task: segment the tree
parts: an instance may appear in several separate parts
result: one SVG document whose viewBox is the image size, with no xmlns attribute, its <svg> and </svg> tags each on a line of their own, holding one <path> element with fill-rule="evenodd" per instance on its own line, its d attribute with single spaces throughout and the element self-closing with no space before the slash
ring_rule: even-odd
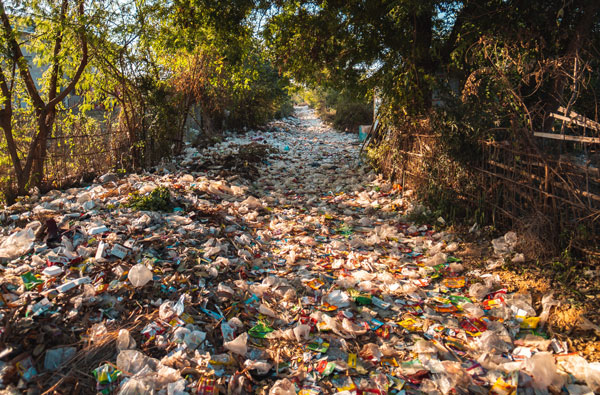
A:
<svg viewBox="0 0 600 395">
<path fill-rule="evenodd" d="M 312 1 L 280 0 L 266 25 L 263 34 L 273 57 L 281 69 L 301 82 L 314 85 L 334 84 L 339 87 L 358 84 L 380 87 L 391 108 L 399 114 L 424 115 L 431 109 L 431 91 L 434 86 L 439 89 L 442 81 L 437 77 L 450 73 L 464 83 L 470 74 L 483 65 L 478 61 L 483 57 L 473 51 L 481 38 L 490 37 L 496 38 L 499 45 L 515 45 L 523 48 L 536 47 L 535 59 L 531 59 L 531 64 L 561 58 L 572 69 L 575 55 L 582 56 L 594 47 L 586 48 L 585 43 L 598 36 L 600 2 L 592 0 L 577 0 L 566 2 L 559 0 L 460 1 L 428 0 Z M 543 87 L 529 87 L 538 91 L 529 100 L 543 100 L 546 115 L 559 107 L 569 75 L 564 73 L 545 73 Z"/>
<path fill-rule="evenodd" d="M 57 106 L 74 90 L 88 63 L 88 48 L 85 30 L 85 9 L 83 0 L 73 3 L 68 0 L 63 0 L 59 3 L 50 2 L 42 4 L 37 2 L 29 2 L 24 6 L 39 12 L 53 22 L 39 23 L 37 34 L 43 35 L 52 40 L 51 55 L 49 67 L 49 77 L 43 87 L 38 87 L 32 76 L 29 65 L 23 54 L 22 44 L 18 42 L 15 26 L 19 27 L 26 19 L 15 16 L 11 18 L 7 12 L 4 2 L 0 0 L 0 18 L 5 57 L 2 71 L 0 75 L 0 86 L 3 98 L 2 118 L 0 124 L 3 129 L 16 176 L 19 193 L 24 193 L 27 187 L 41 184 L 44 176 L 44 164 L 46 157 L 47 139 L 51 136 L 56 116 Z M 12 89 L 5 76 L 4 67 L 16 69 L 31 103 L 37 126 L 24 159 L 20 158 L 14 140 L 12 124 Z M 65 46 L 66 41 L 73 45 L 73 37 L 77 37 L 81 53 L 78 63 L 68 82 L 64 78 L 67 71 L 66 65 L 73 51 L 70 47 Z"/>
</svg>

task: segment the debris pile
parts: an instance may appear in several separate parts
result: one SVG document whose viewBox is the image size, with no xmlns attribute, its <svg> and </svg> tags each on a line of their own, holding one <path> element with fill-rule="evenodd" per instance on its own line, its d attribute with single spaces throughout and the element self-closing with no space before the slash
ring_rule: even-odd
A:
<svg viewBox="0 0 600 395">
<path fill-rule="evenodd" d="M 405 214 L 414 207 L 403 198 L 401 189 L 379 179 L 358 161 L 359 142 L 352 136 L 328 130 L 306 110 L 298 114 L 304 119 L 285 119 L 266 132 L 234 136 L 199 153 L 189 146 L 174 171 L 164 167 L 151 174 L 101 177 L 96 184 L 24 200 L 1 213 L 0 259 L 3 263 L 1 314 L 0 386 L 10 389 L 113 394 L 214 394 L 221 393 L 310 394 L 491 393 L 563 393 L 589 394 L 600 390 L 600 365 L 569 352 L 567 344 L 545 333 L 545 323 L 557 302 L 548 294 L 537 312 L 528 293 L 508 293 L 496 275 L 466 269 L 456 255 L 461 245 L 454 235 L 427 225 L 410 224 Z M 498 255 L 513 253 L 514 237 L 513 233 L 492 244 Z M 238 171 L 248 161 L 256 171 Z"/>
</svg>

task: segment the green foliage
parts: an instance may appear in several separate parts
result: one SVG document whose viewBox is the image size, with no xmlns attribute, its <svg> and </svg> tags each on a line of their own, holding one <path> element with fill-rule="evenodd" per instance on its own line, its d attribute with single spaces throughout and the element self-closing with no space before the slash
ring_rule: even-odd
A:
<svg viewBox="0 0 600 395">
<path fill-rule="evenodd" d="M 315 88 L 305 88 L 300 90 L 296 95 L 296 101 L 299 103 L 304 103 L 315 109 L 321 118 L 334 126 L 338 130 L 343 131 L 358 132 L 358 125 L 370 125 L 373 121 L 373 107 L 371 99 L 364 88 L 346 89 L 342 89 L 317 87 Z"/>
<path fill-rule="evenodd" d="M 131 193 L 128 201 L 125 206 L 140 211 L 170 211 L 173 207 L 170 191 L 167 187 L 157 187 L 149 193 L 145 195 L 141 195 L 137 192 Z"/>
<path fill-rule="evenodd" d="M 335 109 L 336 111 L 333 123 L 336 129 L 343 131 L 358 132 L 358 125 L 368 125 L 372 124 L 372 113 L 373 111 L 371 103 L 349 102 L 342 102 L 337 104 Z"/>
<path fill-rule="evenodd" d="M 233 79 L 239 81 L 231 93 L 231 104 L 228 109 L 229 114 L 224 121 L 227 128 L 240 129 L 244 127 L 254 127 L 259 126 L 276 117 L 289 116 L 292 109 L 290 96 L 287 89 L 288 79 L 282 79 L 274 68 L 258 52 L 250 52 L 246 62 L 234 68 Z"/>
<path fill-rule="evenodd" d="M 43 100 L 50 100 L 53 75 L 57 77 L 57 93 L 66 88 L 78 70 L 83 37 L 87 40 L 89 50 L 88 62 L 72 91 L 83 100 L 71 108 L 61 101 L 48 119 L 53 123 L 48 138 L 76 127 L 91 135 L 96 134 L 84 118 L 99 120 L 98 129 L 116 131 L 121 135 L 115 138 L 126 151 L 112 152 L 106 156 L 119 161 L 113 165 L 120 168 L 135 169 L 146 167 L 180 152 L 183 146 L 184 130 L 198 107 L 202 115 L 199 120 L 205 139 L 211 139 L 223 128 L 254 127 L 265 123 L 274 117 L 289 116 L 293 109 L 288 89 L 289 82 L 272 63 L 256 33 L 257 10 L 268 8 L 265 2 L 238 0 L 225 3 L 209 0 L 175 1 L 144 0 L 133 2 L 110 0 L 83 2 L 83 14 L 79 10 L 77 2 L 65 1 L 26 0 L 20 3 L 6 2 L 8 15 L 16 32 L 31 31 L 27 37 L 17 37 L 21 49 L 33 57 L 20 61 L 32 70 L 39 66 L 42 74 L 31 74 Z M 26 89 L 25 79 L 15 67 L 8 42 L 11 35 L 6 32 L 0 36 L 0 54 L 3 74 L 12 95 L 10 101 L 3 93 L 0 105 L 8 105 L 13 111 L 13 135 L 19 160 L 24 163 L 38 129 L 37 123 L 39 107 Z M 16 166 L 8 155 L 5 140 L 0 137 L 0 180 L 2 186 L 13 185 Z M 80 166 L 67 162 L 62 177 L 77 177 Z M 87 147 L 69 147 L 68 152 L 86 151 Z M 93 142 L 102 148 L 107 144 L 92 137 Z M 48 182 L 58 175 L 47 174 Z M 22 189 L 31 187 L 29 181 Z M 40 176 L 33 183 L 42 182 Z M 91 166 L 88 171 L 99 170 Z M 61 11 L 66 4 L 66 13 Z"/>
</svg>

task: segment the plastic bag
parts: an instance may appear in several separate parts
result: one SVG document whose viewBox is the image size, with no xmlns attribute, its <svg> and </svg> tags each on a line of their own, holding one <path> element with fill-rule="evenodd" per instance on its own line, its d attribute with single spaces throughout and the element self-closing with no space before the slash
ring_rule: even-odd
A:
<svg viewBox="0 0 600 395">
<path fill-rule="evenodd" d="M 481 300 L 490 292 L 490 288 L 485 285 L 481 283 L 473 283 L 469 288 L 469 296 L 473 299 L 477 300 Z"/>
<path fill-rule="evenodd" d="M 551 308 L 558 305 L 558 301 L 555 300 L 552 293 L 549 293 L 542 298 L 542 307 L 543 309 L 541 314 L 540 315 L 540 327 L 543 328 L 549 316 Z"/>
<path fill-rule="evenodd" d="M 41 224 L 39 221 L 35 221 L 28 224 L 25 229 L 15 232 L 3 241 L 0 245 L 0 259 L 7 259 L 12 260 L 28 252 L 33 247 L 33 243 L 35 240 L 35 233 L 41 228 Z"/>
<path fill-rule="evenodd" d="M 247 333 L 243 333 L 233 340 L 229 342 L 224 342 L 224 347 L 228 350 L 234 353 L 242 356 L 246 355 L 247 351 L 247 345 L 248 335 Z"/>
<path fill-rule="evenodd" d="M 152 280 L 152 273 L 145 265 L 141 264 L 137 264 L 131 268 L 128 274 L 128 278 L 132 285 L 137 288 L 142 287 Z"/>
<path fill-rule="evenodd" d="M 512 347 L 504 341 L 495 333 L 489 330 L 484 332 L 483 332 L 481 336 L 477 338 L 477 342 L 481 350 L 486 352 L 495 353 L 499 353 L 506 352 L 510 351 Z"/>
<path fill-rule="evenodd" d="M 547 352 L 540 352 L 535 354 L 530 358 L 526 360 L 526 367 L 533 377 L 534 383 L 534 387 L 540 389 L 546 389 L 551 385 L 555 385 L 558 389 L 564 384 L 564 380 L 557 372 L 557 367 L 553 355 Z"/>
<path fill-rule="evenodd" d="M 116 346 L 118 351 L 124 350 L 135 349 L 136 345 L 135 341 L 127 329 L 121 329 L 118 334 L 118 336 L 116 342 Z"/>
<path fill-rule="evenodd" d="M 146 367 L 155 368 L 158 362 L 156 359 L 150 358 L 144 354 L 138 351 L 134 350 L 121 350 L 117 357 L 117 367 L 121 370 L 126 373 L 132 374 L 136 374 Z"/>
<path fill-rule="evenodd" d="M 168 384 L 167 387 L 167 395 L 186 395 L 189 393 L 185 391 L 186 383 L 186 382 L 183 378 L 179 380 Z"/>
<path fill-rule="evenodd" d="M 299 324 L 293 330 L 294 335 L 297 341 L 300 342 L 304 341 L 308 339 L 310 335 L 310 329 L 311 329 L 309 325 Z"/>
<path fill-rule="evenodd" d="M 150 393 L 152 389 L 144 380 L 136 379 L 137 378 L 132 378 L 125 381 L 121 386 L 121 388 L 117 395 L 144 395 Z"/>
<path fill-rule="evenodd" d="M 593 363 L 589 363 L 586 370 L 585 377 L 585 381 L 590 388 L 595 392 L 600 392 L 600 362 L 595 362 Z"/>
<path fill-rule="evenodd" d="M 342 326 L 341 330 L 348 335 L 352 337 L 356 337 L 364 334 L 368 331 L 367 330 L 366 328 L 351 321 L 346 318 L 344 318 L 342 322 Z"/>
<path fill-rule="evenodd" d="M 295 386 L 289 379 L 285 378 L 277 381 L 269 391 L 269 395 L 296 395 L 296 390 Z"/>
<path fill-rule="evenodd" d="M 51 349 L 46 351 L 44 363 L 44 369 L 49 370 L 55 370 L 61 366 L 64 363 L 71 359 L 75 355 L 76 351 L 76 347 L 63 347 L 61 348 Z"/>
</svg>

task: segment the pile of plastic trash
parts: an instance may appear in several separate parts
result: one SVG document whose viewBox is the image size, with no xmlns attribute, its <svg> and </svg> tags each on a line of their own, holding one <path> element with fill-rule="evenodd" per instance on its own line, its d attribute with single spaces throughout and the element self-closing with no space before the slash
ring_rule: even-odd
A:
<svg viewBox="0 0 600 395">
<path fill-rule="evenodd" d="M 199 152 L 189 146 L 183 158 L 150 174 L 102 177 L 93 185 L 31 197 L 0 213 L 0 232 L 2 345 L 0 352 L 0 386 L 13 391 L 46 390 L 133 394 L 203 394 L 232 393 L 302 394 L 339 393 L 347 394 L 476 393 L 482 394 L 547 393 L 591 394 L 600 390 L 600 363 L 591 363 L 569 351 L 567 344 L 549 336 L 543 329 L 556 302 L 550 294 L 543 298 L 541 311 L 534 310 L 530 294 L 507 292 L 497 276 L 480 271 L 468 271 L 456 256 L 461 246 L 453 234 L 408 222 L 404 213 L 413 208 L 398 188 L 379 179 L 360 163 L 357 137 L 329 130 L 305 109 L 296 117 L 277 122 L 268 132 L 250 132 Z M 260 177 L 254 182 L 232 174 L 223 179 L 217 167 L 189 173 L 205 158 L 236 154 L 232 147 L 258 142 L 275 148 L 260 167 Z M 496 256 L 514 255 L 515 233 L 493 241 Z"/>
</svg>

